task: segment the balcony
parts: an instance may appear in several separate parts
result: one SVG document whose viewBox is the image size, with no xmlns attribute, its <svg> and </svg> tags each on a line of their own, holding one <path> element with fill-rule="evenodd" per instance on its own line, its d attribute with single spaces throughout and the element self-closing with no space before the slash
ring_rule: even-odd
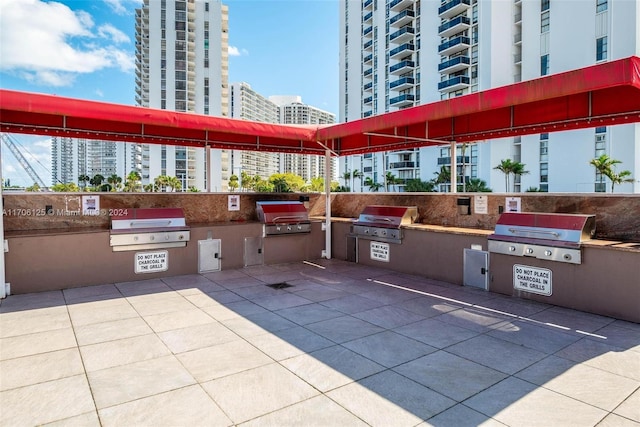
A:
<svg viewBox="0 0 640 427">
<path fill-rule="evenodd" d="M 438 53 L 443 56 L 449 56 L 453 54 L 457 53 L 469 48 L 471 42 L 469 37 L 462 36 L 458 36 L 450 40 L 439 45 L 438 49 Z"/>
<path fill-rule="evenodd" d="M 402 11 L 396 15 L 392 17 L 389 21 L 390 26 L 400 27 L 408 23 L 412 23 L 415 17 L 415 12 L 410 8 Z"/>
<path fill-rule="evenodd" d="M 367 105 L 372 103 L 373 99 L 373 98 L 374 97 L 370 96 L 368 97 L 363 100 L 363 104 Z"/>
<path fill-rule="evenodd" d="M 399 96 L 392 98 L 389 100 L 389 104 L 394 106 L 397 107 L 401 107 L 411 105 L 413 105 L 414 99 L 415 101 L 415 97 L 413 94 L 407 93 L 409 94 L 403 94 Z"/>
<path fill-rule="evenodd" d="M 456 156 L 456 161 L 457 165 L 462 165 L 463 163 L 466 165 L 470 165 L 470 156 L 464 156 L 464 160 L 462 156 Z M 451 163 L 451 157 L 441 157 L 437 159 L 437 163 L 439 166 L 444 165 L 450 165 Z"/>
<path fill-rule="evenodd" d="M 373 12 L 369 12 L 363 16 L 363 23 L 365 23 L 371 20 L 373 16 Z"/>
<path fill-rule="evenodd" d="M 372 82 L 368 82 L 370 83 L 366 83 L 363 87 L 363 90 L 367 91 L 371 91 L 372 89 L 373 84 Z"/>
<path fill-rule="evenodd" d="M 363 59 L 363 63 L 366 63 L 364 64 L 371 62 L 373 57 L 373 54 L 370 54 L 366 56 Z"/>
<path fill-rule="evenodd" d="M 372 33 L 373 29 L 373 26 L 369 26 L 363 30 L 363 36 L 366 36 Z"/>
<path fill-rule="evenodd" d="M 404 162 L 397 162 L 389 163 L 389 165 L 388 169 L 412 169 L 416 167 L 416 162 L 410 161 L 406 161 Z"/>
<path fill-rule="evenodd" d="M 414 37 L 415 33 L 415 28 L 410 26 L 406 26 L 397 31 L 389 35 L 389 40 L 395 43 L 402 43 L 408 41 L 412 41 Z"/>
<path fill-rule="evenodd" d="M 390 58 L 393 58 L 402 55 L 404 55 L 415 52 L 415 48 L 414 44 L 410 43 L 405 43 L 391 50 L 390 50 L 389 54 Z"/>
<path fill-rule="evenodd" d="M 464 12 L 470 8 L 471 0 L 451 0 L 442 6 L 438 8 L 439 17 L 444 19 L 449 18 Z"/>
<path fill-rule="evenodd" d="M 389 88 L 391 90 L 399 91 L 407 89 L 411 87 L 415 84 L 415 79 L 412 77 L 403 77 L 399 79 L 390 83 Z"/>
<path fill-rule="evenodd" d="M 373 45 L 373 42 L 374 41 L 370 40 L 365 43 L 364 42 L 363 48 L 365 51 L 369 51 L 371 50 Z"/>
<path fill-rule="evenodd" d="M 397 74 L 395 75 L 403 74 L 406 72 L 414 70 L 415 66 L 415 61 L 405 60 L 391 66 L 389 70 L 390 74 Z"/>
<path fill-rule="evenodd" d="M 466 76 L 456 76 L 449 79 L 438 83 L 438 90 L 450 92 L 466 88 L 468 88 L 470 84 L 470 79 Z"/>
<path fill-rule="evenodd" d="M 365 118 L 370 116 L 374 113 L 373 112 L 372 110 L 368 110 L 363 113 L 363 118 Z"/>
<path fill-rule="evenodd" d="M 414 0 L 394 0 L 389 3 L 389 10 L 395 12 L 400 11 L 409 7 L 413 5 L 414 4 Z"/>
<path fill-rule="evenodd" d="M 365 0 L 362 5 L 364 11 L 365 10 L 369 10 L 371 9 L 373 4 L 373 0 Z"/>
<path fill-rule="evenodd" d="M 514 44 L 521 44 L 522 42 L 522 33 L 518 33 L 514 34 Z"/>
<path fill-rule="evenodd" d="M 470 65 L 470 58 L 467 56 L 458 56 L 443 62 L 438 65 L 438 71 L 444 74 L 450 74 L 468 68 Z"/>
<path fill-rule="evenodd" d="M 438 31 L 440 37 L 449 37 L 453 35 L 469 29 L 471 22 L 469 18 L 465 16 L 459 16 L 439 26 Z"/>
<path fill-rule="evenodd" d="M 373 71 L 373 68 L 368 68 L 370 69 L 365 70 L 363 74 L 364 77 L 368 77 L 368 76 L 372 75 Z"/>
</svg>

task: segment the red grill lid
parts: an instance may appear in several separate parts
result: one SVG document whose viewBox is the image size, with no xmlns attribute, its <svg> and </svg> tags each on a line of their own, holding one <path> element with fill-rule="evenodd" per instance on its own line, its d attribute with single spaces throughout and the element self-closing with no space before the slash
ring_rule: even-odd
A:
<svg viewBox="0 0 640 427">
<path fill-rule="evenodd" d="M 303 203 L 295 201 L 264 201 L 262 202 L 257 202 L 256 212 L 260 221 L 267 224 L 284 223 L 291 223 L 308 222 L 308 213 Z"/>
</svg>

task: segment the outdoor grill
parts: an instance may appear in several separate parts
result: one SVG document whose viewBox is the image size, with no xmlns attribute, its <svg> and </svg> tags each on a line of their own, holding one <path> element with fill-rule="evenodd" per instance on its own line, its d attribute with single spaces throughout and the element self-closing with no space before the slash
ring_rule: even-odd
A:
<svg viewBox="0 0 640 427">
<path fill-rule="evenodd" d="M 190 232 L 185 220 L 183 208 L 137 208 L 135 209 L 114 209 L 115 213 L 111 217 L 110 245 L 113 251 L 124 251 L 163 248 L 185 247 L 190 238 Z"/>
<path fill-rule="evenodd" d="M 393 206 L 371 205 L 365 208 L 354 223 L 352 229 L 352 233 L 360 238 L 375 240 L 392 243 L 401 243 L 402 239 L 402 233 L 401 226 L 414 223 L 418 217 L 417 207 L 413 206 Z"/>
<path fill-rule="evenodd" d="M 296 201 L 258 201 L 256 209 L 259 221 L 264 224 L 264 236 L 270 236 L 305 233 L 310 233 L 311 229 L 311 225 L 306 208 L 302 202 Z"/>
<path fill-rule="evenodd" d="M 538 259 L 578 264 L 582 263 L 581 250 L 581 243 L 591 239 L 595 233 L 595 215 L 539 213 L 503 213 L 497 222 L 494 233 L 488 237 L 488 252 L 525 257 L 533 257 Z"/>
</svg>

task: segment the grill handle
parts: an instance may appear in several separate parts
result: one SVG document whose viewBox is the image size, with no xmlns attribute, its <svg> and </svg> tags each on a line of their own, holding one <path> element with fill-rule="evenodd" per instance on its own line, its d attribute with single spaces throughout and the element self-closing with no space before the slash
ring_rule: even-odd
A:
<svg viewBox="0 0 640 427">
<path fill-rule="evenodd" d="M 278 216 L 273 218 L 273 223 L 294 221 L 297 223 L 301 223 L 300 222 L 305 220 L 304 218 L 297 216 Z"/>
<path fill-rule="evenodd" d="M 510 228 L 507 230 L 513 234 L 533 233 L 534 234 L 552 235 L 556 238 L 560 237 L 560 233 L 553 231 L 547 230 L 543 230 L 527 228 L 520 228 L 516 229 L 514 228 Z"/>
<path fill-rule="evenodd" d="M 134 221 L 130 222 L 130 224 L 131 228 L 158 227 L 166 226 L 170 226 L 171 224 L 171 220 L 136 220 L 138 221 Z"/>
<path fill-rule="evenodd" d="M 393 222 L 393 220 L 389 218 L 383 217 L 366 216 L 362 217 L 364 218 L 368 221 L 373 222 Z"/>
</svg>

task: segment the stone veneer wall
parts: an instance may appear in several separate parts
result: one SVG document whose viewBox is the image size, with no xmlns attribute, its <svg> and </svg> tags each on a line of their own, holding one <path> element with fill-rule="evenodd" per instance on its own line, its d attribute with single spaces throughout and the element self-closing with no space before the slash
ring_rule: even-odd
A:
<svg viewBox="0 0 640 427">
<path fill-rule="evenodd" d="M 628 242 L 640 242 L 640 195 L 524 193 L 513 194 L 473 193 L 331 193 L 332 213 L 333 217 L 356 218 L 366 205 L 391 205 L 418 206 L 419 223 L 442 226 L 489 230 L 493 229 L 501 211 L 505 207 L 506 197 L 520 197 L 522 212 L 576 213 L 596 215 L 596 238 Z M 257 201 L 276 200 L 306 200 L 310 216 L 325 216 L 325 199 L 323 194 L 277 193 L 237 193 L 240 197 L 240 211 L 228 211 L 228 193 L 83 193 L 91 195 L 99 195 L 102 215 L 92 216 L 79 215 L 82 193 L 5 193 L 3 199 L 5 232 L 31 232 L 39 230 L 52 232 L 86 228 L 110 229 L 108 210 L 118 209 L 152 207 L 183 207 L 188 225 L 257 221 L 255 208 Z M 487 196 L 488 214 L 475 214 L 474 197 L 477 195 Z M 458 199 L 470 198 L 470 216 L 458 213 Z M 45 210 L 51 206 L 50 214 Z"/>
</svg>

